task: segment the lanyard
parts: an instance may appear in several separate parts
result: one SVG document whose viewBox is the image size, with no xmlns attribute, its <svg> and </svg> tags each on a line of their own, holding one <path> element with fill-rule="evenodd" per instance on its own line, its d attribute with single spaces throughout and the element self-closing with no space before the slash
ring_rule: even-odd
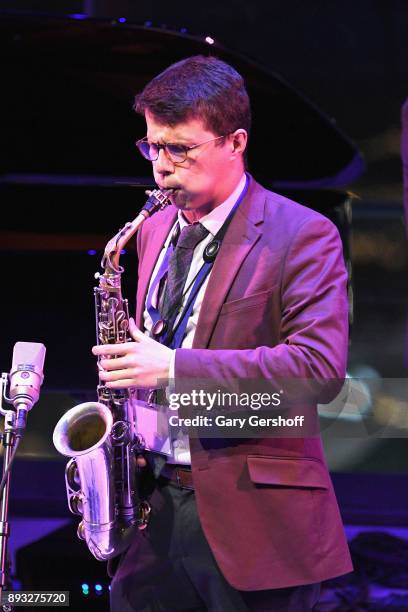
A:
<svg viewBox="0 0 408 612">
<path fill-rule="evenodd" d="M 190 293 L 181 315 L 173 330 L 167 330 L 160 339 L 160 341 L 173 349 L 180 347 L 184 338 L 189 317 L 190 317 L 200 289 L 211 270 L 228 227 L 237 208 L 246 194 L 249 183 L 248 176 L 246 176 L 246 183 L 241 193 L 220 229 L 206 248 L 204 252 L 204 262 L 194 279 L 193 285 Z M 153 322 L 153 327 L 160 324 L 161 320 L 159 309 L 153 306 L 152 301 L 154 293 L 160 282 L 167 274 L 169 265 L 169 261 L 174 249 L 173 239 L 171 240 L 164 256 L 163 260 L 157 273 L 151 284 L 146 303 L 147 310 Z"/>
</svg>

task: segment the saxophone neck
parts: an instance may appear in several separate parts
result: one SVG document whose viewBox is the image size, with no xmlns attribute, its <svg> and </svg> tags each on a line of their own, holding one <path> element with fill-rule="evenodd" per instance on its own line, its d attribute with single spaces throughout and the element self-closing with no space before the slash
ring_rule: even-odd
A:
<svg viewBox="0 0 408 612">
<path fill-rule="evenodd" d="M 132 221 L 127 223 L 107 244 L 105 248 L 104 255 L 102 259 L 101 266 L 104 270 L 104 276 L 111 276 L 120 275 L 124 269 L 120 266 L 119 261 L 122 251 L 130 239 L 138 230 L 145 220 L 156 212 L 165 208 L 170 202 L 168 196 L 171 191 L 165 191 L 155 190 L 151 192 L 149 197 L 138 216 Z"/>
<path fill-rule="evenodd" d="M 104 276 L 109 277 L 109 276 L 113 277 L 118 276 L 119 278 L 123 271 L 123 268 L 119 262 L 122 251 L 130 239 L 135 234 L 146 218 L 142 211 L 133 221 L 129 222 L 113 237 L 109 241 L 106 246 L 102 260 L 101 265 L 104 271 Z"/>
</svg>

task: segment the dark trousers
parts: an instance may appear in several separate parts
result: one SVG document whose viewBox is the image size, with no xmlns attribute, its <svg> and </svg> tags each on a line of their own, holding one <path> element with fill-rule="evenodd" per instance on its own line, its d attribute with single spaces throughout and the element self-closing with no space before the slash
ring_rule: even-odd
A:
<svg viewBox="0 0 408 612">
<path fill-rule="evenodd" d="M 320 585 L 316 584 L 280 589 L 260 591 L 238 591 L 228 584 L 219 569 L 201 528 L 197 512 L 194 491 L 182 489 L 161 476 L 156 482 L 151 496 L 152 514 L 148 529 L 137 534 L 134 541 L 120 562 L 111 586 L 111 612 L 275 612 L 304 612 L 312 610 L 319 597 Z M 229 529 L 227 518 L 221 516 L 220 520 L 225 522 L 225 528 Z M 251 559 L 242 559 L 242 563 L 251 563 Z"/>
</svg>

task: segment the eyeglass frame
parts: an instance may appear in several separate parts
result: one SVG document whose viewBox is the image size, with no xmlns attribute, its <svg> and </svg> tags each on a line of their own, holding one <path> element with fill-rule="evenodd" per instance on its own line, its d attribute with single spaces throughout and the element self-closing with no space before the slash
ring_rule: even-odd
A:
<svg viewBox="0 0 408 612">
<path fill-rule="evenodd" d="M 177 143 L 166 143 L 162 144 L 156 143 L 150 143 L 150 145 L 154 145 L 157 149 L 157 156 L 155 159 L 147 158 L 142 152 L 138 144 L 145 143 L 149 144 L 147 137 L 142 138 L 135 143 L 139 151 L 143 157 L 149 161 L 154 162 L 158 160 L 160 152 L 163 149 L 168 159 L 174 163 L 184 163 L 188 158 L 188 152 L 196 148 L 205 144 L 219 140 L 228 136 L 229 134 L 213 138 L 191 146 L 184 145 Z M 167 148 L 169 145 L 173 145 L 178 146 L 183 148 L 185 157 L 183 160 L 174 160 L 169 152 Z"/>
</svg>

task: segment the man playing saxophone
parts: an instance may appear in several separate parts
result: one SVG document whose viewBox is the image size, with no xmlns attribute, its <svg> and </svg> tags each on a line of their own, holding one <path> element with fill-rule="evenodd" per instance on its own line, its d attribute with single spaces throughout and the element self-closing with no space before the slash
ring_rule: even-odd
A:
<svg viewBox="0 0 408 612">
<path fill-rule="evenodd" d="M 93 353 L 99 357 L 101 383 L 112 389 L 158 389 L 185 379 L 208 379 L 216 386 L 230 380 L 339 379 L 345 376 L 348 328 L 346 274 L 338 231 L 329 220 L 313 211 L 263 188 L 246 171 L 246 151 L 251 123 L 250 104 L 243 79 L 231 66 L 213 57 L 196 56 L 176 63 L 152 80 L 136 98 L 135 110 L 146 118 L 146 134 L 136 143 L 143 156 L 151 162 L 155 181 L 168 195 L 172 204 L 144 223 L 137 236 L 139 267 L 136 321 L 130 319 L 131 342 L 93 347 Z M 189 438 L 181 428 L 166 455 L 150 451 L 138 459 L 152 511 L 148 529 L 136 532 L 132 543 L 120 560 L 111 588 L 112 611 L 231 611 L 312 610 L 318 599 L 320 581 L 350 572 L 352 567 L 340 517 L 319 437 Z"/>
</svg>

